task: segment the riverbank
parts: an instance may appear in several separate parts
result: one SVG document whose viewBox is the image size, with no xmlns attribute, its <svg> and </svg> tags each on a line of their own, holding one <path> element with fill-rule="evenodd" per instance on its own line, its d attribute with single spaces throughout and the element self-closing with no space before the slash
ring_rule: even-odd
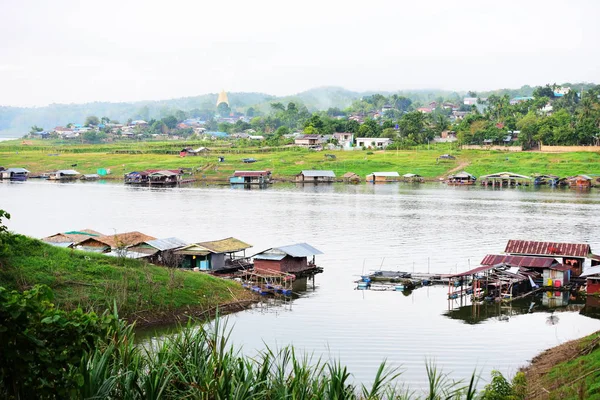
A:
<svg viewBox="0 0 600 400">
<path fill-rule="evenodd" d="M 438 144 L 409 150 L 349 151 L 325 151 L 317 152 L 295 147 L 271 149 L 257 148 L 234 148 L 214 145 L 204 156 L 179 157 L 178 152 L 182 146 L 206 146 L 206 142 L 190 143 L 121 143 L 94 145 L 64 145 L 48 144 L 43 141 L 36 141 L 31 145 L 24 145 L 8 142 L 0 145 L 0 157 L 4 167 L 23 167 L 35 174 L 58 169 L 75 169 L 82 174 L 95 173 L 98 168 L 109 168 L 113 176 L 121 180 L 124 173 L 137 170 L 187 168 L 193 170 L 198 180 L 227 180 L 235 170 L 271 170 L 275 179 L 290 180 L 303 169 L 333 170 L 340 179 L 345 172 L 353 172 L 364 178 L 367 174 L 377 171 L 395 171 L 401 174 L 412 173 L 420 175 L 429 180 L 437 180 L 464 169 L 477 176 L 503 171 L 509 171 L 525 175 L 537 173 L 557 175 L 561 177 L 583 174 L 596 174 L 600 172 L 594 165 L 600 165 L 600 153 L 553 153 L 525 152 L 509 153 L 501 151 L 461 150 L 449 144 Z M 455 160 L 438 160 L 439 155 L 449 153 L 455 156 Z M 257 161 L 249 164 L 241 160 L 253 157 Z M 218 157 L 224 157 L 224 162 L 219 162 Z"/>
<path fill-rule="evenodd" d="M 531 364 L 524 368 L 527 384 L 527 399 L 534 400 L 553 399 L 572 400 L 579 399 L 600 399 L 600 331 L 580 339 L 571 341 L 547 350 L 532 359 Z"/>
<path fill-rule="evenodd" d="M 97 310 L 112 309 L 115 303 L 121 316 L 131 322 L 135 321 L 138 326 L 169 324 L 186 321 L 188 317 L 205 318 L 213 316 L 218 308 L 222 314 L 245 309 L 256 301 L 255 297 L 235 282 L 196 272 L 165 268 L 130 259 L 109 257 L 103 255 L 55 247 L 22 235 L 9 234 L 3 239 L 8 245 L 6 255 L 0 258 L 0 286 L 13 290 L 26 290 L 37 284 L 44 284 L 53 289 L 55 305 L 63 309 L 69 310 L 80 307 L 86 310 Z"/>
</svg>

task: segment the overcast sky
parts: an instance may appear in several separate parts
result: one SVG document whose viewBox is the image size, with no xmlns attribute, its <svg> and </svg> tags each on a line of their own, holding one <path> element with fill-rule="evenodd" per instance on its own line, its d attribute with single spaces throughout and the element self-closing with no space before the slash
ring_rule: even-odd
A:
<svg viewBox="0 0 600 400">
<path fill-rule="evenodd" d="M 221 91 L 253 91 L 279 95 L 293 94 L 313 87 L 334 85 L 353 90 L 394 90 L 424 88 L 459 90 L 481 90 L 569 81 L 600 81 L 600 0 L 505 0 L 501 1 L 469 0 L 388 1 L 376 0 L 351 1 L 221 0 L 102 0 L 0 0 L 0 105 L 37 106 L 52 103 L 74 103 L 94 101 L 125 101 L 166 99 Z"/>
</svg>

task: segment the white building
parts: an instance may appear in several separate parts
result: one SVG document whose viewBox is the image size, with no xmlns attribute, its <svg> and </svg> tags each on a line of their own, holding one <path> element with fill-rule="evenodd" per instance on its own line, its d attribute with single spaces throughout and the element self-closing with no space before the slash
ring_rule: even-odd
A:
<svg viewBox="0 0 600 400">
<path fill-rule="evenodd" d="M 391 138 L 356 138 L 356 143 L 357 147 L 384 149 L 391 143 Z"/>
</svg>

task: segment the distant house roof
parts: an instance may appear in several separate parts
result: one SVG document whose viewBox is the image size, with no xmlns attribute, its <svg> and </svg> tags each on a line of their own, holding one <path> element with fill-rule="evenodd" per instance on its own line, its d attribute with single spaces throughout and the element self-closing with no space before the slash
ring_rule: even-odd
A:
<svg viewBox="0 0 600 400">
<path fill-rule="evenodd" d="M 355 173 L 351 172 L 345 172 L 347 173 L 343 174 L 343 178 L 348 178 L 359 177 L 359 175 Z"/>
<path fill-rule="evenodd" d="M 555 259 L 546 257 L 517 256 L 505 255 L 486 255 L 484 259 L 481 261 L 481 265 L 491 265 L 506 264 L 512 266 L 535 268 L 549 268 L 555 264 L 559 264 Z"/>
<path fill-rule="evenodd" d="M 235 171 L 233 175 L 235 177 L 256 177 L 265 176 L 271 174 L 271 172 L 269 171 Z"/>
<path fill-rule="evenodd" d="M 150 176 L 168 176 L 179 175 L 180 173 L 180 171 L 167 170 L 160 170 L 158 171 L 157 171 L 149 173 Z"/>
<path fill-rule="evenodd" d="M 372 173 L 368 175 L 370 175 L 382 177 L 399 177 L 399 173 L 397 172 L 374 172 Z"/>
<path fill-rule="evenodd" d="M 498 178 L 509 179 L 507 178 L 516 179 L 526 179 L 531 180 L 532 178 L 528 176 L 518 174 L 510 172 L 501 172 L 497 173 L 481 176 L 480 179 Z"/>
<path fill-rule="evenodd" d="M 253 258 L 257 259 L 270 260 L 280 260 L 284 258 L 288 255 L 292 257 L 308 257 L 314 255 L 323 254 L 322 252 L 306 243 L 297 244 L 273 248 L 264 251 L 260 253 L 253 256 Z"/>
<path fill-rule="evenodd" d="M 182 240 L 175 237 L 160 239 L 149 240 L 145 242 L 145 243 L 154 248 L 160 251 L 164 251 L 182 247 L 188 245 L 188 243 Z"/>
<path fill-rule="evenodd" d="M 59 233 L 40 239 L 43 241 L 50 243 L 76 243 L 91 237 L 99 237 L 104 235 L 99 232 L 89 229 L 83 229 L 83 230 L 63 232 L 64 233 Z"/>
<path fill-rule="evenodd" d="M 124 258 L 137 259 L 143 258 L 151 256 L 151 254 L 137 252 L 126 250 L 120 251 L 116 250 L 118 251 L 112 251 L 105 253 L 104 254 L 104 255 L 114 257 Z"/>
<path fill-rule="evenodd" d="M 97 237 L 91 237 L 83 240 L 77 244 L 84 246 L 86 242 L 95 241 L 104 244 L 112 248 L 127 247 L 134 246 L 157 238 L 141 233 L 141 232 L 134 231 L 132 232 L 122 233 L 120 234 L 108 235 Z"/>
<path fill-rule="evenodd" d="M 321 135 L 317 134 L 311 134 L 307 135 L 302 135 L 304 136 L 297 138 L 300 139 L 317 139 L 315 140 L 321 139 Z"/>
<path fill-rule="evenodd" d="M 16 167 L 14 168 L 9 168 L 4 171 L 4 172 L 15 173 L 27 173 L 31 172 L 27 170 L 24 168 Z"/>
<path fill-rule="evenodd" d="M 475 176 L 465 171 L 460 171 L 462 172 L 452 175 L 449 176 L 451 177 L 458 178 L 462 178 L 475 179 Z"/>
<path fill-rule="evenodd" d="M 420 177 L 420 175 L 412 173 L 408 173 L 403 175 L 404 178 L 409 178 Z"/>
<path fill-rule="evenodd" d="M 202 247 L 213 253 L 232 253 L 244 250 L 252 247 L 251 245 L 244 242 L 235 238 L 232 237 L 220 240 L 197 243 L 197 245 Z"/>
<path fill-rule="evenodd" d="M 336 177 L 335 173 L 333 171 L 329 170 L 302 170 L 301 175 L 303 175 L 306 177 Z"/>
<path fill-rule="evenodd" d="M 509 240 L 505 249 L 505 253 L 514 254 L 540 255 L 549 256 L 567 256 L 582 258 L 588 257 L 591 253 L 591 247 L 587 244 L 558 243 L 554 242 L 545 242 L 518 240 Z"/>
<path fill-rule="evenodd" d="M 65 175 L 80 175 L 78 174 L 80 173 L 75 170 L 60 170 L 56 171 L 56 174 Z"/>
</svg>

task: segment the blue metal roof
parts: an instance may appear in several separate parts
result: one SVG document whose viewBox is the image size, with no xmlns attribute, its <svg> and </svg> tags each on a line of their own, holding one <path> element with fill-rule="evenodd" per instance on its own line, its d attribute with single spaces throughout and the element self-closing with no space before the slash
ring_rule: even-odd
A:
<svg viewBox="0 0 600 400">
<path fill-rule="evenodd" d="M 322 252 L 306 243 L 301 243 L 297 244 L 274 248 L 274 250 L 278 250 L 287 254 L 293 257 L 306 257 L 314 255 L 323 254 Z"/>
<path fill-rule="evenodd" d="M 170 238 L 150 240 L 145 242 L 147 244 L 160 251 L 169 250 L 182 247 L 187 245 L 188 243 L 182 240 L 175 237 Z"/>
<path fill-rule="evenodd" d="M 258 254 L 253 257 L 254 259 L 267 260 L 271 260 L 278 261 L 283 259 L 288 254 L 286 254 L 282 252 L 271 252 L 268 250 L 264 252 L 259 254 Z"/>
</svg>

